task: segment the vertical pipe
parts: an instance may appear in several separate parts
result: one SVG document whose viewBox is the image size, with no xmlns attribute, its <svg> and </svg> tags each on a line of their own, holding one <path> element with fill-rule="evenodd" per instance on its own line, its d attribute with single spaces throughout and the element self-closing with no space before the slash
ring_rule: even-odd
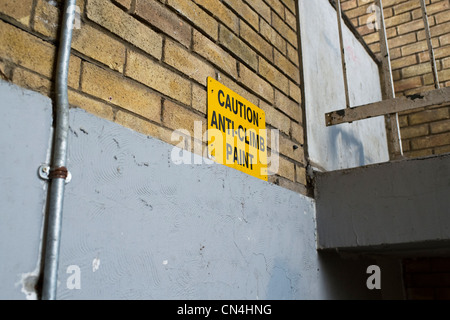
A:
<svg viewBox="0 0 450 320">
<path fill-rule="evenodd" d="M 69 123 L 68 82 L 69 63 L 71 48 L 73 26 L 75 15 L 75 10 L 76 0 L 66 0 L 64 7 L 56 71 L 56 119 L 51 171 L 51 179 L 49 193 L 45 252 L 42 300 L 55 300 L 56 296 L 58 275 L 59 254 L 62 219 L 62 214 L 65 184 L 65 176 L 68 172 L 65 168 L 67 157 L 67 143 Z"/>
<path fill-rule="evenodd" d="M 380 24 L 379 28 L 380 44 L 380 50 L 382 62 L 382 70 L 384 89 L 384 93 L 387 99 L 395 99 L 395 92 L 392 74 L 389 49 L 387 38 L 384 15 L 382 0 L 375 0 L 375 4 L 379 7 L 380 15 L 379 20 Z M 403 152 L 401 140 L 401 136 L 398 118 L 398 113 L 393 114 L 386 115 L 386 123 L 388 135 L 388 144 L 390 151 L 391 159 L 401 158 L 403 156 Z"/>
<path fill-rule="evenodd" d="M 349 93 L 348 80 L 346 64 L 345 50 L 344 43 L 342 25 L 342 15 L 341 2 L 342 1 L 338 0 L 336 2 L 336 7 L 338 26 L 339 36 L 340 46 L 341 58 L 344 81 L 344 85 L 346 102 L 346 108 L 350 108 L 350 102 Z"/>
<path fill-rule="evenodd" d="M 428 48 L 432 70 L 433 75 L 434 79 L 435 89 L 439 89 L 440 87 L 437 70 L 434 52 L 432 44 L 430 29 L 428 19 L 427 10 L 425 0 L 420 0 L 421 5 L 422 9 L 422 15 L 424 23 L 426 39 L 427 41 Z"/>
</svg>

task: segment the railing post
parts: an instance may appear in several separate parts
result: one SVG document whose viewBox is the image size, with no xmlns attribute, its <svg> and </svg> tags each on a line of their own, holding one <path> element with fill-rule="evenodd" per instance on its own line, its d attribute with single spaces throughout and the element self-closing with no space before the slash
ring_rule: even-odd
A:
<svg viewBox="0 0 450 320">
<path fill-rule="evenodd" d="M 379 7 L 380 17 L 377 17 L 379 21 L 380 50 L 382 63 L 383 89 L 386 99 L 395 99 L 395 91 L 393 82 L 392 73 L 388 43 L 385 24 L 382 0 L 375 0 L 375 4 Z M 388 144 L 391 160 L 399 159 L 403 157 L 403 151 L 398 117 L 397 113 L 385 115 L 388 140 Z"/>
<path fill-rule="evenodd" d="M 430 29 L 428 20 L 428 16 L 426 6 L 425 0 L 420 0 L 421 5 L 422 9 L 422 15 L 424 23 L 425 32 L 428 48 L 431 66 L 434 79 L 435 90 L 440 88 L 436 64 L 433 47 L 432 45 Z"/>
<path fill-rule="evenodd" d="M 342 15 L 341 2 L 342 1 L 338 0 L 336 2 L 336 7 L 338 26 L 340 44 L 340 48 L 342 67 L 343 72 L 344 84 L 346 103 L 346 108 L 350 108 L 350 101 L 349 92 L 348 81 L 346 63 L 345 51 L 343 35 L 342 24 Z"/>
</svg>

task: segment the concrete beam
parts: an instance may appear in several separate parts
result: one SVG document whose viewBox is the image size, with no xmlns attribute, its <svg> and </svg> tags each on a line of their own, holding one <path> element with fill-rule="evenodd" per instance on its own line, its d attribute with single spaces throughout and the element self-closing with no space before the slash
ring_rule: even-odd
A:
<svg viewBox="0 0 450 320">
<path fill-rule="evenodd" d="M 332 249 L 364 251 L 393 251 L 447 248 L 450 241 L 450 217 L 449 213 L 450 175 L 450 154 L 420 159 L 407 160 L 345 170 L 317 174 L 316 179 L 317 228 L 319 249 Z"/>
</svg>

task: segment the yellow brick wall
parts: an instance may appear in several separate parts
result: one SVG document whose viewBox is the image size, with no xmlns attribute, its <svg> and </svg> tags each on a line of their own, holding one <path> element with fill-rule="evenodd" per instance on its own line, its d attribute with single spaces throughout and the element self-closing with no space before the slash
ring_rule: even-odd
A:
<svg viewBox="0 0 450 320">
<path fill-rule="evenodd" d="M 91 113 L 175 145 L 180 141 L 171 141 L 172 130 L 183 128 L 193 132 L 195 121 L 202 121 L 206 130 L 206 77 L 212 76 L 266 111 L 267 127 L 280 130 L 280 170 L 269 181 L 300 193 L 307 193 L 306 185 L 303 118 L 300 81 L 296 0 L 76 0 L 81 13 L 81 29 L 74 29 L 69 81 L 69 98 L 71 106 L 82 108 Z M 53 96 L 54 72 L 62 1 L 38 0 L 0 0 L 0 74 L 2 78 L 49 96 Z M 185 144 L 194 151 L 194 141 Z"/>
<path fill-rule="evenodd" d="M 421 8 L 419 0 L 383 0 L 384 12 L 394 80 L 396 95 L 410 95 L 434 89 L 427 44 L 424 31 Z M 403 146 L 406 156 L 415 157 L 446 153 L 450 152 L 450 106 L 437 108 L 420 109 L 400 114 L 400 123 Z M 429 22 L 438 71 L 438 75 L 441 87 L 450 87 L 450 0 L 426 0 Z M 371 0 L 342 0 L 342 8 L 374 53 L 379 53 L 379 39 L 378 32 L 368 27 L 367 22 L 373 21 L 370 8 L 375 2 Z"/>
</svg>

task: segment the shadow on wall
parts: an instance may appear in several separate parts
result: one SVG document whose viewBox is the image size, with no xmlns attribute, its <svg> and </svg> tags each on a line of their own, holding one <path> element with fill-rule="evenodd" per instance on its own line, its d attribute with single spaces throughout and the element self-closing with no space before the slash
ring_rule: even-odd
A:
<svg viewBox="0 0 450 320">
<path fill-rule="evenodd" d="M 350 134 L 338 126 L 334 126 L 329 128 L 328 133 L 328 144 L 329 148 L 328 153 L 328 162 L 331 163 L 333 168 L 341 168 L 340 164 L 345 163 L 339 157 L 345 156 L 345 160 L 350 163 L 345 168 L 351 167 L 355 167 L 362 166 L 366 164 L 365 157 L 364 146 L 360 140 L 356 138 L 354 132 Z M 340 151 L 339 149 L 344 150 L 344 152 Z"/>
<path fill-rule="evenodd" d="M 376 265 L 376 261 L 371 259 L 362 258 L 355 256 L 343 258 L 340 254 L 333 251 L 318 251 L 319 263 L 319 268 L 322 279 L 321 283 L 324 287 L 322 291 L 326 293 L 323 299 L 334 300 L 382 300 L 381 290 L 369 290 L 366 285 L 369 274 L 367 274 L 367 268 L 372 265 Z"/>
</svg>

